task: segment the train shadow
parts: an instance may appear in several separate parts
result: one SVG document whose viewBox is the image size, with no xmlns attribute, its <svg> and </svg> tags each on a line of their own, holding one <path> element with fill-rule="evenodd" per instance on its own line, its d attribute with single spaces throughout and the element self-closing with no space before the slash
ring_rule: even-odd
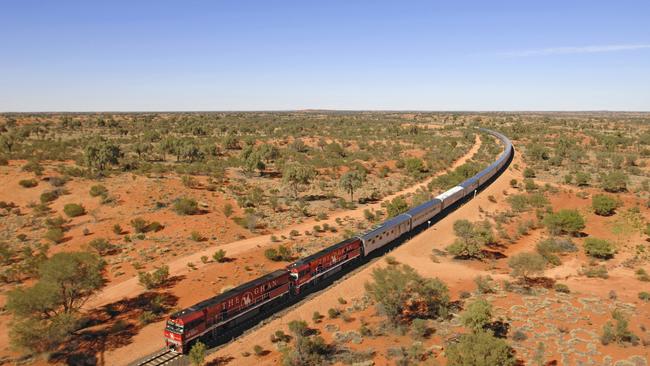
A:
<svg viewBox="0 0 650 366">
<path fill-rule="evenodd" d="M 304 300 L 315 296 L 321 291 L 326 289 L 333 284 L 351 273 L 364 268 L 366 264 L 390 252 L 415 236 L 426 230 L 475 197 L 475 195 L 470 195 L 444 209 L 434 218 L 430 220 L 430 223 L 423 223 L 417 227 L 408 234 L 397 239 L 390 244 L 379 249 L 367 256 L 354 261 L 350 262 L 338 272 L 322 280 L 297 296 L 287 298 L 270 306 L 266 307 L 263 311 L 246 321 L 234 327 L 223 332 L 218 336 L 208 339 L 203 340 L 210 349 L 207 353 L 213 353 L 221 346 L 232 341 L 236 338 L 258 326 L 263 324 L 279 312 L 283 310 L 290 311 L 289 307 L 293 306 L 300 303 Z M 496 174 L 477 189 L 476 196 L 480 193 L 502 175 L 504 171 L 508 168 L 514 157 L 514 149 L 513 153 L 506 163 Z"/>
</svg>

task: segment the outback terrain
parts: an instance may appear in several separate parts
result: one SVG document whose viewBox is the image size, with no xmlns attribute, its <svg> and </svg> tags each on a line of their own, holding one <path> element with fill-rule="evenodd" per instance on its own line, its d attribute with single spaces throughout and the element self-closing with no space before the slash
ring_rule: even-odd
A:
<svg viewBox="0 0 650 366">
<path fill-rule="evenodd" d="M 505 172 L 477 196 L 402 245 L 215 350 L 186 358 L 185 362 L 215 365 L 281 364 L 436 365 L 647 365 L 650 358 L 650 280 L 650 115 L 638 113 L 354 113 L 309 111 L 276 113 L 7 114 L 0 116 L 0 335 L 0 364 L 125 365 L 162 348 L 164 321 L 169 314 L 362 232 L 444 191 L 493 162 L 503 146 L 474 127 L 486 127 L 505 134 L 515 144 L 515 158 Z"/>
</svg>

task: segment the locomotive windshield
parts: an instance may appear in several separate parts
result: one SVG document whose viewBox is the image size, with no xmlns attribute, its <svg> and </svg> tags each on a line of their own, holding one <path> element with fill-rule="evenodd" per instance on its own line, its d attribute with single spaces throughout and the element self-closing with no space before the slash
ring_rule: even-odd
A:
<svg viewBox="0 0 650 366">
<path fill-rule="evenodd" d="M 171 321 L 168 321 L 167 324 L 166 329 L 171 332 L 179 334 L 183 333 L 183 326 L 181 325 L 179 325 Z"/>
</svg>

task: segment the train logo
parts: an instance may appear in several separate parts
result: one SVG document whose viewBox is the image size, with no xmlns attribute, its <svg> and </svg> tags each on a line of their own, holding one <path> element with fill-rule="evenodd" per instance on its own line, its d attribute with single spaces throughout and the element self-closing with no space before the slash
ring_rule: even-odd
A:
<svg viewBox="0 0 650 366">
<path fill-rule="evenodd" d="M 252 295 L 249 291 L 242 296 L 242 300 L 245 306 L 248 306 L 252 301 Z"/>
</svg>

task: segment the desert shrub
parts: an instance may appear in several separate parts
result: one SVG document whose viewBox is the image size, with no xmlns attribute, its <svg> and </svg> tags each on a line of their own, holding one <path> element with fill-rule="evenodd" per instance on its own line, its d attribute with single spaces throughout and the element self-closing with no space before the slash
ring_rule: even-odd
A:
<svg viewBox="0 0 650 366">
<path fill-rule="evenodd" d="M 218 249 L 212 256 L 213 260 L 220 263 L 226 261 L 227 257 L 226 256 L 226 251 L 222 249 Z"/>
<path fill-rule="evenodd" d="M 117 235 L 121 235 L 123 231 L 122 227 L 118 224 L 114 224 L 112 228 L 113 233 L 115 233 Z"/>
<path fill-rule="evenodd" d="M 612 317 L 615 323 L 608 321 L 603 327 L 603 333 L 601 336 L 601 343 L 604 345 L 614 342 L 621 344 L 627 343 L 631 343 L 635 345 L 638 343 L 639 338 L 628 329 L 629 321 L 625 315 L 618 309 L 612 312 Z"/>
<path fill-rule="evenodd" d="M 427 335 L 429 331 L 428 320 L 424 319 L 417 318 L 412 321 L 411 326 L 411 332 L 414 338 L 419 339 L 425 338 Z"/>
<path fill-rule="evenodd" d="M 518 183 L 517 179 L 511 179 L 509 183 L 512 188 L 517 188 L 518 184 Z"/>
<path fill-rule="evenodd" d="M 155 221 L 148 223 L 148 224 L 145 229 L 146 232 L 157 232 L 163 229 L 164 227 L 165 226 L 156 221 Z"/>
<path fill-rule="evenodd" d="M 601 194 L 599 194 L 592 197 L 592 207 L 595 214 L 602 216 L 608 216 L 612 215 L 619 206 L 619 202 L 616 198 Z"/>
<path fill-rule="evenodd" d="M 399 264 L 399 262 L 395 257 L 391 256 L 387 256 L 385 259 L 386 263 L 390 265 L 395 265 Z"/>
<path fill-rule="evenodd" d="M 89 246 L 96 251 L 101 255 L 106 255 L 110 253 L 116 249 L 117 247 L 104 238 L 96 238 L 89 242 Z"/>
<path fill-rule="evenodd" d="M 582 269 L 581 273 L 586 276 L 590 278 L 600 278 L 607 279 L 608 277 L 608 272 L 605 266 L 603 265 L 599 265 L 601 266 L 589 266 L 585 268 Z"/>
<path fill-rule="evenodd" d="M 639 281 L 648 282 L 650 282 L 650 275 L 642 268 L 640 268 L 635 271 L 636 276 Z"/>
<path fill-rule="evenodd" d="M 312 319 L 314 323 L 319 323 L 323 317 L 318 311 L 315 311 L 312 316 Z"/>
<path fill-rule="evenodd" d="M 63 229 L 59 227 L 52 227 L 48 229 L 44 235 L 44 238 L 54 243 L 59 243 L 63 241 L 64 235 Z"/>
<path fill-rule="evenodd" d="M 255 345 L 253 348 L 253 351 L 255 355 L 260 356 L 264 355 L 265 351 L 263 347 L 259 345 Z"/>
<path fill-rule="evenodd" d="M 590 173 L 582 172 L 577 172 L 575 176 L 575 184 L 578 186 L 585 186 L 589 185 L 589 181 L 591 178 L 589 174 Z"/>
<path fill-rule="evenodd" d="M 61 187 L 65 185 L 67 183 L 68 179 L 69 178 L 58 176 L 54 176 L 49 178 L 48 183 L 54 187 Z"/>
<path fill-rule="evenodd" d="M 40 177 L 43 173 L 44 169 L 37 161 L 31 161 L 27 162 L 21 169 L 23 171 L 27 172 L 31 172 Z"/>
<path fill-rule="evenodd" d="M 162 286 L 168 281 L 169 277 L 169 268 L 167 265 L 163 265 L 152 272 L 139 272 L 138 276 L 140 284 L 148 290 L 157 288 Z"/>
<path fill-rule="evenodd" d="M 535 172 L 532 168 L 526 167 L 523 172 L 523 176 L 526 178 L 535 178 L 536 176 Z"/>
<path fill-rule="evenodd" d="M 555 291 L 557 292 L 566 293 L 570 293 L 570 291 L 569 287 L 565 284 L 556 283 L 554 286 Z"/>
<path fill-rule="evenodd" d="M 32 188 L 37 186 L 38 185 L 38 181 L 35 179 L 24 179 L 19 181 L 19 185 L 20 185 L 25 188 Z"/>
<path fill-rule="evenodd" d="M 188 357 L 190 361 L 193 366 L 203 366 L 204 362 L 206 356 L 207 348 L 201 341 L 197 341 L 191 348 Z"/>
<path fill-rule="evenodd" d="M 174 201 L 173 206 L 173 211 L 180 215 L 193 215 L 199 212 L 198 204 L 195 200 L 190 198 L 183 197 Z"/>
<path fill-rule="evenodd" d="M 133 229 L 135 233 L 145 233 L 147 228 L 147 221 L 142 218 L 138 217 L 136 217 L 130 221 L 130 224 Z"/>
<path fill-rule="evenodd" d="M 540 254 L 531 252 L 525 252 L 514 255 L 509 259 L 508 264 L 512 270 L 511 275 L 514 277 L 519 277 L 525 282 L 531 275 L 543 273 L 546 265 L 546 260 Z"/>
<path fill-rule="evenodd" d="M 230 217 L 233 213 L 234 211 L 232 204 L 228 203 L 227 203 L 224 205 L 223 212 L 226 217 Z"/>
<path fill-rule="evenodd" d="M 330 319 L 334 319 L 339 317 L 341 313 L 341 312 L 339 309 L 335 308 L 332 308 L 328 309 L 328 316 Z"/>
<path fill-rule="evenodd" d="M 65 205 L 63 210 L 65 214 L 69 217 L 76 217 L 81 216 L 85 214 L 85 208 L 80 204 L 71 203 Z"/>
<path fill-rule="evenodd" d="M 558 254 L 569 252 L 573 252 L 577 251 L 577 247 L 575 245 L 570 239 L 554 238 L 549 238 L 536 243 L 536 251 L 546 259 L 546 261 L 553 265 L 560 265 L 561 261 Z"/>
<path fill-rule="evenodd" d="M 449 245 L 446 249 L 449 253 L 459 258 L 465 259 L 474 258 L 482 258 L 482 253 L 481 246 L 494 243 L 495 241 L 491 227 L 485 222 L 482 224 L 476 225 L 464 219 L 454 222 L 454 231 L 457 237 L 453 244 Z"/>
<path fill-rule="evenodd" d="M 527 210 L 528 208 L 528 201 L 525 195 L 521 194 L 517 194 L 519 195 L 511 195 L 506 198 L 507 201 L 510 205 L 513 211 L 518 212 L 523 212 Z"/>
<path fill-rule="evenodd" d="M 613 257 L 616 251 L 613 245 L 608 241 L 603 239 L 593 238 L 587 238 L 584 243 L 584 247 L 586 254 L 592 257 L 603 259 L 609 259 Z"/>
<path fill-rule="evenodd" d="M 503 339 L 496 338 L 491 332 L 485 331 L 480 331 L 469 334 L 465 334 L 460 337 L 457 343 L 449 344 L 445 351 L 447 358 L 447 365 L 452 366 L 492 366 L 496 365 L 503 366 L 514 366 L 516 362 L 513 351 Z"/>
<path fill-rule="evenodd" d="M 480 276 L 474 277 L 474 281 L 477 287 L 477 291 L 482 294 L 494 293 L 495 291 L 492 277 L 488 275 L 484 276 Z"/>
<path fill-rule="evenodd" d="M 614 170 L 609 173 L 605 174 L 601 177 L 601 185 L 604 190 L 611 193 L 626 191 L 627 189 L 627 183 L 629 179 L 627 175 L 621 171 Z"/>
<path fill-rule="evenodd" d="M 204 240 L 204 236 L 200 233 L 197 231 L 192 231 L 190 235 L 190 238 L 192 241 L 199 242 Z"/>
<path fill-rule="evenodd" d="M 406 201 L 401 197 L 396 197 L 390 201 L 386 206 L 387 214 L 388 214 L 388 218 L 391 218 L 401 214 L 407 211 L 408 209 L 408 205 Z"/>
<path fill-rule="evenodd" d="M 555 235 L 563 233 L 574 235 L 578 233 L 585 228 L 585 221 L 581 214 L 577 210 L 563 209 L 555 213 L 546 215 L 543 221 L 551 234 Z"/>
<path fill-rule="evenodd" d="M 465 310 L 461 315 L 460 319 L 463 325 L 475 331 L 479 331 L 485 327 L 492 319 L 492 306 L 486 299 L 479 298 L 467 306 Z"/>
<path fill-rule="evenodd" d="M 101 185 L 95 185 L 91 187 L 89 193 L 92 197 L 103 196 L 107 196 L 108 194 L 108 190 L 105 186 Z"/>
<path fill-rule="evenodd" d="M 139 322 L 143 325 L 146 325 L 151 323 L 155 321 L 157 317 L 156 316 L 152 311 L 143 311 L 138 318 Z"/>
<path fill-rule="evenodd" d="M 55 190 L 51 191 L 47 191 L 42 193 L 39 198 L 42 204 L 46 204 L 55 200 L 59 197 L 59 192 Z"/>
<path fill-rule="evenodd" d="M 288 327 L 290 332 L 297 336 L 305 336 L 308 334 L 309 330 L 307 323 L 307 322 L 300 320 L 293 320 L 288 323 Z"/>
<path fill-rule="evenodd" d="M 422 304 L 421 308 L 409 312 L 406 317 L 435 317 L 446 314 L 449 301 L 448 289 L 444 283 L 438 279 L 426 279 L 420 276 L 412 267 L 405 265 L 389 266 L 385 268 L 375 268 L 372 273 L 372 281 L 365 284 L 366 292 L 379 306 L 390 322 L 397 323 L 402 319 L 404 307 L 412 301 Z"/>
</svg>

